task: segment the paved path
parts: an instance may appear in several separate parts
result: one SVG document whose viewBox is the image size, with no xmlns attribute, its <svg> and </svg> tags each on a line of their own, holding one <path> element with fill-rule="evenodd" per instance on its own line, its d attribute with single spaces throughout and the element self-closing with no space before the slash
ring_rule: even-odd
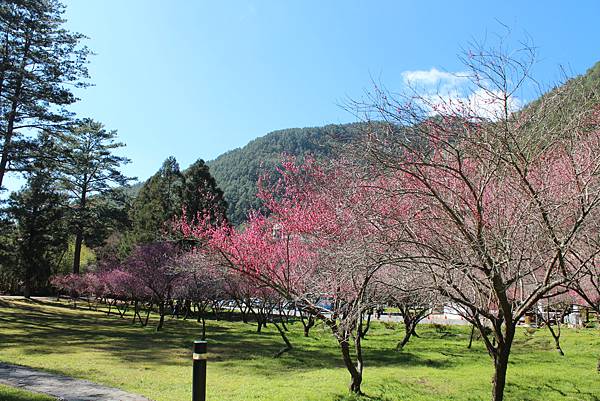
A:
<svg viewBox="0 0 600 401">
<path fill-rule="evenodd" d="M 21 388 L 29 391 L 47 394 L 56 397 L 60 400 L 67 401 L 151 401 L 143 396 L 127 393 L 121 390 L 104 386 L 87 381 L 48 373 L 21 366 L 0 363 L 0 384 Z"/>
</svg>

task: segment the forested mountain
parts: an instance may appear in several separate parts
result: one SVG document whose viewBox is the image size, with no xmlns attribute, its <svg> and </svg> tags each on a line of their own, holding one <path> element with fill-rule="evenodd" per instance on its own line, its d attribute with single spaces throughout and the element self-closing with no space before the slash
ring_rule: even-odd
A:
<svg viewBox="0 0 600 401">
<path fill-rule="evenodd" d="M 262 170 L 274 167 L 284 153 L 297 156 L 311 154 L 317 158 L 331 156 L 336 150 L 336 145 L 347 142 L 356 136 L 362 125 L 361 123 L 338 125 L 329 125 L 322 127 L 285 129 L 272 132 L 262 137 L 253 140 L 243 147 L 232 150 L 207 163 L 220 189 L 225 193 L 225 199 L 229 205 L 228 216 L 233 223 L 238 224 L 244 220 L 248 211 L 259 206 L 256 199 L 256 183 Z"/>
<path fill-rule="evenodd" d="M 360 123 L 329 125 L 321 127 L 301 128 L 293 128 L 274 131 L 251 141 L 247 145 L 227 152 L 206 164 L 210 167 L 210 172 L 223 192 L 228 205 L 228 217 L 235 225 L 244 221 L 248 211 L 259 206 L 256 197 L 256 184 L 260 173 L 266 169 L 273 168 L 281 158 L 284 153 L 299 156 L 311 154 L 318 158 L 331 156 L 336 150 L 336 146 L 347 142 L 356 136 L 364 124 Z M 575 91 L 577 86 L 582 85 L 588 88 L 596 88 L 600 94 L 600 61 L 582 75 L 571 79 L 564 84 L 549 91 L 540 98 L 530 103 L 527 107 L 534 107 L 544 98 L 554 95 L 560 90 L 573 88 L 573 91 L 567 90 L 567 94 Z M 134 197 L 144 183 L 138 183 L 129 188 L 128 192 Z"/>
</svg>

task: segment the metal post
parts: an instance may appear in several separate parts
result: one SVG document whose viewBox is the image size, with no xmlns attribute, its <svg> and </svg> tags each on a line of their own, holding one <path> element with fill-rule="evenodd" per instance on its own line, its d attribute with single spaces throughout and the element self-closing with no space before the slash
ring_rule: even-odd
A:
<svg viewBox="0 0 600 401">
<path fill-rule="evenodd" d="M 206 356 L 207 348 L 207 341 L 195 340 L 193 347 L 193 373 L 192 396 L 192 401 L 206 401 L 206 376 L 207 354 Z"/>
</svg>

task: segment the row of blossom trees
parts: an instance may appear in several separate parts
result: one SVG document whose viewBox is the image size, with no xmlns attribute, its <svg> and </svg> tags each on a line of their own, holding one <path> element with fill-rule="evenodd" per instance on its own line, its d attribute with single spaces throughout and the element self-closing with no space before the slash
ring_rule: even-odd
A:
<svg viewBox="0 0 600 401">
<path fill-rule="evenodd" d="M 574 80 L 520 111 L 513 110 L 515 94 L 528 78 L 532 62 L 530 47 L 509 57 L 500 49 L 481 49 L 469 52 L 465 59 L 471 84 L 486 96 L 489 111 L 483 116 L 478 105 L 460 99 L 412 95 L 403 97 L 377 89 L 368 103 L 355 104 L 362 114 L 377 121 L 354 148 L 352 161 L 341 160 L 320 166 L 312 160 L 284 160 L 275 184 L 271 178 L 259 182 L 259 194 L 265 209 L 252 215 L 244 227 L 237 229 L 228 225 L 182 224 L 183 233 L 200 241 L 202 251 L 213 263 L 237 271 L 279 293 L 325 323 L 339 343 L 342 357 L 351 377 L 350 391 L 360 393 L 364 365 L 361 344 L 364 314 L 396 290 L 395 299 L 408 299 L 413 294 L 450 301 L 479 331 L 494 364 L 492 400 L 503 400 L 509 358 L 518 322 L 541 301 L 575 291 L 594 308 L 598 307 L 598 276 L 596 260 L 600 247 L 600 111 L 596 96 Z M 325 310 L 318 301 L 323 296 L 331 300 L 332 310 Z"/>
<path fill-rule="evenodd" d="M 184 251 L 181 246 L 168 242 L 157 242 L 137 246 L 126 260 L 101 263 L 95 271 L 82 275 L 74 274 L 54 276 L 51 281 L 58 294 L 69 296 L 77 307 L 77 300 L 87 302 L 88 307 L 98 309 L 100 304 L 106 305 L 108 314 L 115 313 L 124 318 L 128 311 L 133 315 L 132 321 L 146 327 L 151 312 L 156 312 L 160 316 L 155 330 L 161 330 L 167 315 L 182 316 L 186 319 L 195 316 L 202 325 L 202 338 L 206 337 L 206 317 L 210 312 L 218 319 L 224 307 L 234 308 L 235 312 L 240 314 L 246 324 L 252 319 L 256 322 L 258 332 L 270 322 L 279 329 L 286 346 L 285 351 L 292 348 L 287 338 L 285 322 L 296 310 L 295 305 L 289 305 L 274 291 L 234 271 L 229 271 L 211 262 L 204 254 L 194 251 Z"/>
<path fill-rule="evenodd" d="M 297 308 L 306 329 L 320 319 L 338 342 L 342 360 L 351 377 L 350 390 L 361 394 L 364 364 L 362 341 L 368 328 L 364 318 L 382 303 L 400 307 L 407 329 L 399 348 L 405 345 L 433 304 L 449 301 L 479 332 L 494 365 L 492 400 L 503 400 L 509 358 L 518 322 L 541 303 L 575 294 L 598 312 L 600 301 L 597 260 L 600 249 L 600 111 L 596 95 L 574 80 L 520 111 L 514 111 L 514 96 L 529 77 L 532 60 L 529 47 L 508 57 L 502 50 L 479 49 L 464 56 L 471 84 L 487 99 L 487 113 L 481 114 L 481 105 L 454 97 L 433 97 L 412 93 L 403 97 L 377 89 L 368 102 L 354 104 L 362 115 L 375 121 L 343 159 L 320 163 L 310 159 L 285 158 L 274 176 L 265 175 L 258 183 L 263 208 L 250 214 L 247 222 L 239 228 L 201 213 L 194 218 L 183 217 L 174 224 L 195 247 L 185 252 L 169 243 L 140 246 L 126 262 L 106 271 L 104 278 L 79 285 L 76 277 L 55 279 L 55 286 L 62 288 L 61 279 L 76 290 L 112 299 L 133 300 L 139 321 L 138 301 L 152 304 L 159 310 L 161 328 L 169 301 L 181 299 L 185 309 L 195 304 L 199 317 L 221 300 L 235 300 L 240 311 L 252 313 L 260 326 L 272 321 L 290 350 L 281 318 L 284 300 Z"/>
</svg>

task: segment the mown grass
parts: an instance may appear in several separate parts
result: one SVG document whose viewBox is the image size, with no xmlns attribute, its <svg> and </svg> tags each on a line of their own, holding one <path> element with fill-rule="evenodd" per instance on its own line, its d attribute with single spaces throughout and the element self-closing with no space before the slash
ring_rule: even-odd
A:
<svg viewBox="0 0 600 401">
<path fill-rule="evenodd" d="M 167 319 L 164 331 L 156 333 L 151 326 L 142 328 L 116 316 L 82 309 L 74 309 L 50 302 L 5 299 L 0 302 L 0 360 L 29 366 L 98 382 L 141 394 L 158 401 L 186 401 L 191 399 L 191 343 L 200 334 L 197 322 Z M 208 320 L 209 357 L 207 399 L 212 400 L 256 400 L 305 401 L 350 400 L 346 388 L 348 376 L 342 365 L 336 344 L 327 330 L 320 326 L 313 328 L 310 338 L 303 338 L 300 323 L 289 325 L 293 351 L 277 359 L 271 356 L 283 346 L 275 328 L 270 326 L 258 335 L 254 326 L 239 322 Z M 442 329 L 427 326 L 419 327 L 420 338 L 413 339 L 401 353 L 393 351 L 401 329 L 400 325 L 375 323 L 364 342 L 366 364 L 363 388 L 370 400 L 400 401 L 485 400 L 490 399 L 491 360 L 480 342 L 475 342 L 472 349 L 466 349 L 469 332 L 467 327 L 449 327 Z M 551 339 L 544 329 L 531 335 L 522 330 L 516 339 L 508 374 L 507 400 L 560 400 L 587 401 L 600 400 L 600 376 L 595 369 L 600 351 L 600 331 L 596 329 L 574 330 L 564 330 L 563 347 L 567 356 L 561 357 L 553 350 Z"/>
<path fill-rule="evenodd" d="M 56 398 L 40 394 L 38 394 L 7 386 L 1 385 L 0 383 L 0 400 L 3 401 L 56 401 Z"/>
</svg>

